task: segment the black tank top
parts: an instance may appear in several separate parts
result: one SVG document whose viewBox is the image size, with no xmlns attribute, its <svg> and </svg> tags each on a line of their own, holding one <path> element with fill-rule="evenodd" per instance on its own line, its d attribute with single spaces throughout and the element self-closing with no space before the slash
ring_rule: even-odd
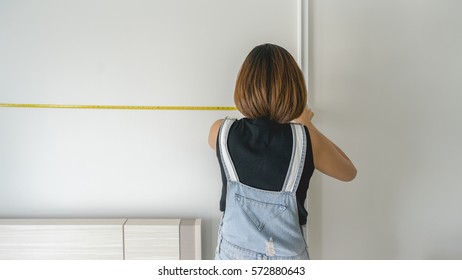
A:
<svg viewBox="0 0 462 280">
<path fill-rule="evenodd" d="M 228 149 L 240 181 L 245 184 L 256 188 L 271 191 L 281 191 L 289 166 L 292 154 L 293 138 L 290 124 L 280 124 L 265 118 L 252 119 L 244 118 L 234 122 L 230 129 L 228 139 Z M 304 168 L 296 194 L 299 216 L 299 221 L 301 225 L 306 224 L 308 213 L 304 206 L 310 179 L 314 171 L 314 166 L 311 142 L 307 128 L 305 126 L 305 130 L 307 137 L 307 147 Z M 220 210 L 225 212 L 226 204 L 226 177 L 220 157 L 219 145 L 217 143 L 217 154 L 223 180 L 222 193 L 220 203 Z"/>
</svg>

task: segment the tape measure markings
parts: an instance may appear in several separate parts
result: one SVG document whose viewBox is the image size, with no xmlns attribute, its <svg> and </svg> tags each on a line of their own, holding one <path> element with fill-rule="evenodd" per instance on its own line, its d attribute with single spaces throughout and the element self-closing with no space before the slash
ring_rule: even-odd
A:
<svg viewBox="0 0 462 280">
<path fill-rule="evenodd" d="M 225 106 L 148 106 L 126 105 L 83 105 L 49 104 L 26 104 L 4 103 L 0 103 L 0 107 L 21 108 L 41 108 L 64 109 L 99 109 L 122 110 L 237 110 L 237 107 Z"/>
</svg>

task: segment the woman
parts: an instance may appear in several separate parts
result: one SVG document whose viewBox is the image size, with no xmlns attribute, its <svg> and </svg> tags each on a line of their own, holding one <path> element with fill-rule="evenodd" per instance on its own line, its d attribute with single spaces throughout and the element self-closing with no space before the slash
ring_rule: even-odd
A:
<svg viewBox="0 0 462 280">
<path fill-rule="evenodd" d="M 306 225 L 307 213 L 304 204 L 310 179 L 315 168 L 325 174 L 343 181 L 350 181 L 356 177 L 356 170 L 353 164 L 341 149 L 317 130 L 311 121 L 313 114 L 306 106 L 307 96 L 305 83 L 302 72 L 293 58 L 284 48 L 269 43 L 254 48 L 245 59 L 237 78 L 234 95 L 234 99 L 238 110 L 246 117 L 239 120 L 232 119 L 218 120 L 211 127 L 209 137 L 209 145 L 217 151 L 223 182 L 220 210 L 224 212 L 219 231 L 216 259 L 308 259 L 308 251 L 301 226 Z"/>
</svg>

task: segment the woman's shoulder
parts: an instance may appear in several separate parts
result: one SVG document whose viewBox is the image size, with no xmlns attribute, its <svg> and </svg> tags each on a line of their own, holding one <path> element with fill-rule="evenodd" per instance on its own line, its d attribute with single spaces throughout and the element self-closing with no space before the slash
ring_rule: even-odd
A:
<svg viewBox="0 0 462 280">
<path fill-rule="evenodd" d="M 216 148 L 216 143 L 219 131 L 220 128 L 225 119 L 219 119 L 215 121 L 210 128 L 209 133 L 208 142 L 210 147 L 215 150 Z"/>
</svg>

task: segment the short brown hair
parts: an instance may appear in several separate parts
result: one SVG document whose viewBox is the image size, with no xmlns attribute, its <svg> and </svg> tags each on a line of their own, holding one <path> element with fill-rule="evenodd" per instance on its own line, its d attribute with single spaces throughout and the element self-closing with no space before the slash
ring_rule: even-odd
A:
<svg viewBox="0 0 462 280">
<path fill-rule="evenodd" d="M 234 94 L 234 101 L 239 111 L 246 117 L 251 118 L 265 117 L 270 119 L 279 123 L 286 123 L 297 118 L 302 114 L 307 102 L 307 96 L 306 87 L 303 74 L 296 62 L 290 53 L 282 47 L 271 44 L 264 44 L 254 48 L 245 59 L 237 77 Z"/>
</svg>

